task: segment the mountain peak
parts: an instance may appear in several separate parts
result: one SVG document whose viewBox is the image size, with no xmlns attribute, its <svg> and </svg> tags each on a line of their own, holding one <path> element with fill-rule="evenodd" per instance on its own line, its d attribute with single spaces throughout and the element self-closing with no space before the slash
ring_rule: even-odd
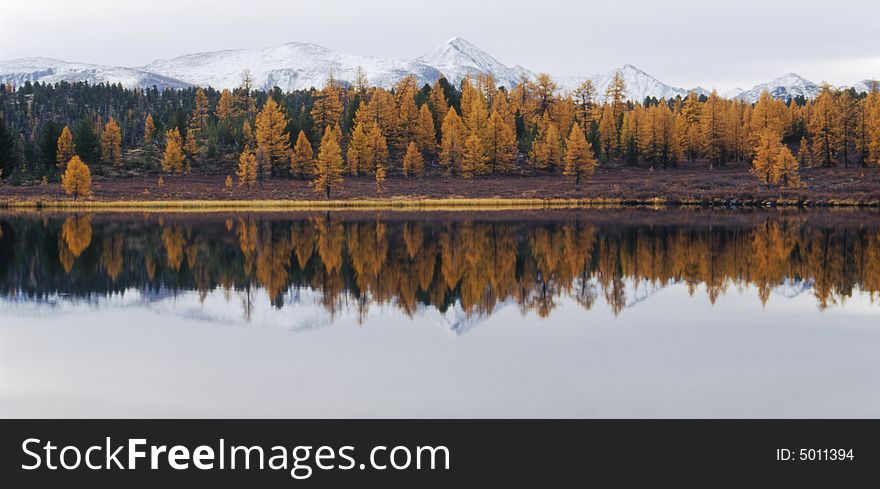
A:
<svg viewBox="0 0 880 489">
<path fill-rule="evenodd" d="M 762 92 L 767 91 L 773 98 L 787 101 L 799 96 L 809 99 L 815 98 L 821 90 L 819 86 L 795 73 L 788 73 L 780 77 L 773 79 L 768 82 L 759 84 L 748 90 L 740 93 L 736 97 L 752 103 L 756 102 L 759 98 Z"/>
<path fill-rule="evenodd" d="M 509 88 L 517 84 L 523 70 L 508 67 L 464 38 L 454 37 L 439 46 L 431 52 L 416 59 L 417 62 L 440 69 L 444 75 L 453 85 L 457 85 L 463 78 L 483 73 L 489 73 L 493 75 L 498 83 Z"/>
</svg>

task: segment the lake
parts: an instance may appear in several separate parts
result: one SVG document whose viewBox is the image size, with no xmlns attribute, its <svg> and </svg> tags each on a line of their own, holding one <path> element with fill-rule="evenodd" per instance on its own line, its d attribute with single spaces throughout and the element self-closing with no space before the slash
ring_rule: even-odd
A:
<svg viewBox="0 0 880 489">
<path fill-rule="evenodd" d="M 880 215 L 877 211 L 595 209 L 591 210 L 448 212 L 86 213 L 0 212 L 0 417 L 294 417 L 389 418 L 482 417 L 572 418 L 879 417 L 880 411 Z"/>
</svg>

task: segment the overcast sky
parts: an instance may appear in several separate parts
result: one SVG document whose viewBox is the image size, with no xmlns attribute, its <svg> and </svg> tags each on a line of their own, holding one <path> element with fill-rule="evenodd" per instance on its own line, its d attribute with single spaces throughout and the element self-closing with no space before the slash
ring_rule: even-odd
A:
<svg viewBox="0 0 880 489">
<path fill-rule="evenodd" d="M 0 59 L 34 56 L 52 57 L 70 61 L 135 66 L 192 52 L 236 48 L 259 48 L 291 41 L 311 42 L 344 52 L 363 55 L 410 58 L 424 54 L 451 37 L 462 36 L 504 63 L 562 76 L 581 76 L 607 72 L 629 62 L 667 83 L 688 88 L 698 85 L 723 91 L 738 86 L 745 88 L 792 71 L 816 82 L 826 80 L 835 84 L 850 84 L 866 78 L 880 78 L 880 0 L 813 0 L 605 0 L 600 2 L 571 0 L 431 0 L 292 0 L 155 0 L 134 2 L 117 0 L 4 0 L 0 16 Z"/>
</svg>

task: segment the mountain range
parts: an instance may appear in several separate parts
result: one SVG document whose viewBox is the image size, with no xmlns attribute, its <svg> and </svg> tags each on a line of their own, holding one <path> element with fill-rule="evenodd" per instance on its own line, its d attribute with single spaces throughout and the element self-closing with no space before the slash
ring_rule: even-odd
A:
<svg viewBox="0 0 880 489">
<path fill-rule="evenodd" d="M 413 75 L 420 84 L 434 82 L 442 75 L 456 86 L 464 77 L 490 73 L 500 85 L 510 88 L 518 84 L 523 77 L 534 78 L 534 73 L 518 65 L 509 67 L 464 39 L 456 36 L 425 55 L 412 59 L 396 59 L 346 54 L 313 44 L 296 42 L 260 49 L 241 49 L 193 53 L 167 60 L 158 60 L 140 67 L 107 66 L 70 62 L 48 58 L 20 58 L 0 61 L 0 82 L 20 85 L 26 81 L 52 83 L 63 81 L 84 81 L 94 84 L 105 83 L 120 84 L 129 88 L 183 88 L 193 86 L 210 86 L 220 89 L 240 86 L 242 71 L 249 70 L 255 88 L 270 89 L 276 86 L 286 91 L 306 89 L 323 86 L 331 72 L 340 81 L 351 83 L 356 79 L 358 69 L 362 69 L 371 85 L 388 88 L 407 75 Z M 640 101 L 647 97 L 665 98 L 684 97 L 692 90 L 707 96 L 709 91 L 700 87 L 689 89 L 669 85 L 627 63 L 618 70 L 588 77 L 554 77 L 561 91 L 573 90 L 588 78 L 592 80 L 599 95 L 603 94 L 615 73 L 620 72 L 624 79 L 630 99 Z M 721 94 L 726 97 L 755 102 L 764 89 L 775 98 L 786 100 L 799 96 L 813 98 L 822 90 L 820 86 L 793 73 L 747 89 L 739 89 Z M 870 90 L 872 81 L 867 79 L 851 85 L 859 92 Z"/>
</svg>

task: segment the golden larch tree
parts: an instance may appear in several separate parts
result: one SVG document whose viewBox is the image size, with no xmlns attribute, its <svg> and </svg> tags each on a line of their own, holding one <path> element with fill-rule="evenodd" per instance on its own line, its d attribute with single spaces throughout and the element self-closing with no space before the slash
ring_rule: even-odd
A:
<svg viewBox="0 0 880 489">
<path fill-rule="evenodd" d="M 245 148 L 240 155 L 238 167 L 236 174 L 239 180 L 239 185 L 249 188 L 256 182 L 257 176 L 257 163 L 255 155 L 249 148 Z"/>
<path fill-rule="evenodd" d="M 76 155 L 70 159 L 62 176 L 62 186 L 67 194 L 73 196 L 75 201 L 80 197 L 87 198 L 91 196 L 91 175 L 89 167 Z"/>
<path fill-rule="evenodd" d="M 461 119 L 452 106 L 448 111 L 441 128 L 442 136 L 440 162 L 447 174 L 454 174 L 459 171 L 464 151 L 465 139 L 465 133 L 464 126 Z"/>
<path fill-rule="evenodd" d="M 304 131 L 300 130 L 294 148 L 290 155 L 291 173 L 296 177 L 302 179 L 307 175 L 313 174 L 314 168 L 314 156 L 312 147 Z"/>
<path fill-rule="evenodd" d="M 448 102 L 441 83 L 441 79 L 446 80 L 441 77 L 433 85 L 428 98 L 428 103 L 434 119 L 434 127 L 437 128 L 441 127 L 448 113 L 449 107 Z"/>
<path fill-rule="evenodd" d="M 713 169 L 714 165 L 725 163 L 727 152 L 726 144 L 727 140 L 727 122 L 725 118 L 725 110 L 724 101 L 720 98 L 714 89 L 704 104 L 701 112 L 700 129 L 702 152 L 709 162 L 709 170 Z"/>
<path fill-rule="evenodd" d="M 242 146 L 253 149 L 255 145 L 255 140 L 253 132 L 251 125 L 249 121 L 245 120 L 242 125 Z"/>
<path fill-rule="evenodd" d="M 343 112 L 342 91 L 332 72 L 331 71 L 323 88 L 315 93 L 314 100 L 310 114 L 315 127 L 322 128 L 328 125 L 334 127 L 339 124 Z"/>
<path fill-rule="evenodd" d="M 866 143 L 868 148 L 867 161 L 869 165 L 880 166 L 880 82 L 875 81 L 872 85 L 872 90 L 864 100 L 867 124 L 867 141 Z"/>
<path fill-rule="evenodd" d="M 780 135 L 770 126 L 761 131 L 761 136 L 758 144 L 755 149 L 751 172 L 759 177 L 767 186 L 777 185 L 783 188 L 799 188 L 803 186 L 798 173 L 799 167 L 797 159 L 786 146 L 782 144 Z"/>
<path fill-rule="evenodd" d="M 546 116 L 544 127 L 539 129 L 538 137 L 531 153 L 532 163 L 535 168 L 542 169 L 549 168 L 554 171 L 562 162 L 563 153 L 562 142 L 556 124 L 550 121 Z"/>
<path fill-rule="evenodd" d="M 837 152 L 841 138 L 840 132 L 841 130 L 838 109 L 835 103 L 833 89 L 825 83 L 820 94 L 813 103 L 811 118 L 808 122 L 808 131 L 812 138 L 813 162 L 829 168 L 836 163 Z"/>
<path fill-rule="evenodd" d="M 182 142 L 180 133 L 176 126 L 174 128 L 167 130 L 165 134 L 166 142 L 163 158 L 161 163 L 162 169 L 165 173 L 182 173 L 184 169 L 185 157 L 182 148 Z"/>
<path fill-rule="evenodd" d="M 781 188 L 790 189 L 802 188 L 804 185 L 799 175 L 799 166 L 798 161 L 787 146 L 780 144 L 773 167 L 773 179 Z"/>
<path fill-rule="evenodd" d="M 199 161 L 201 156 L 201 151 L 197 141 L 198 135 L 198 131 L 194 126 L 189 126 L 184 145 L 184 152 L 187 158 L 185 171 L 188 173 L 192 163 L 195 163 Z"/>
<path fill-rule="evenodd" d="M 152 146 L 154 141 L 155 131 L 155 125 L 151 114 L 147 114 L 144 125 L 144 130 L 143 134 L 144 146 L 145 150 L 149 150 Z"/>
<path fill-rule="evenodd" d="M 119 126 L 111 116 L 103 127 L 101 134 L 102 161 L 117 166 L 122 163 L 121 152 L 121 131 Z"/>
<path fill-rule="evenodd" d="M 576 188 L 579 185 L 582 178 L 590 178 L 595 171 L 596 165 L 596 161 L 592 149 L 586 139 L 582 128 L 578 122 L 572 126 L 571 131 L 567 140 L 564 160 L 563 175 L 573 177 Z"/>
<path fill-rule="evenodd" d="M 769 187 L 773 182 L 774 176 L 774 170 L 773 166 L 781 144 L 778 136 L 772 128 L 766 128 L 761 131 L 761 135 L 758 145 L 754 147 L 754 154 L 751 172 Z"/>
<path fill-rule="evenodd" d="M 487 159 L 484 150 L 482 141 L 478 134 L 473 133 L 466 139 L 461 160 L 461 168 L 460 173 L 463 178 L 472 178 L 473 176 L 483 174 L 488 172 L 488 167 L 486 163 Z"/>
<path fill-rule="evenodd" d="M 417 82 L 413 76 L 409 75 L 399 81 L 395 86 L 394 90 L 395 102 L 397 109 L 397 123 L 394 131 L 389 138 L 389 143 L 393 154 L 398 155 L 404 152 L 410 141 L 416 139 L 419 130 L 420 118 L 419 110 L 415 103 L 415 97 L 418 92 Z"/>
<path fill-rule="evenodd" d="M 365 160 L 365 156 L 367 141 L 367 135 L 364 128 L 367 123 L 357 122 L 351 134 L 350 140 L 347 149 L 347 157 L 348 169 L 352 176 L 357 176 L 359 173 L 368 171 Z"/>
<path fill-rule="evenodd" d="M 619 70 L 613 75 L 612 79 L 606 89 L 605 96 L 605 103 L 611 105 L 612 110 L 615 121 L 620 120 L 626 108 L 627 92 L 627 88 L 622 74 Z"/>
<path fill-rule="evenodd" d="M 387 171 L 389 154 L 389 150 L 386 140 L 378 126 L 373 123 L 366 135 L 365 144 L 363 149 L 362 162 L 363 167 L 366 171 L 376 173 L 381 165 L 383 173 Z"/>
<path fill-rule="evenodd" d="M 381 194 L 384 190 L 384 183 L 386 179 L 386 167 L 385 163 L 380 162 L 376 164 L 374 172 L 375 176 L 376 194 Z"/>
<path fill-rule="evenodd" d="M 238 110 L 235 104 L 233 96 L 229 89 L 224 89 L 221 93 L 221 95 L 218 101 L 215 113 L 220 124 L 229 125 L 231 121 L 239 115 Z"/>
<path fill-rule="evenodd" d="M 76 154 L 72 133 L 66 125 L 62 131 L 62 132 L 57 141 L 56 146 L 57 149 L 56 158 L 57 167 L 63 170 L 72 157 Z"/>
<path fill-rule="evenodd" d="M 598 132 L 601 148 L 605 158 L 610 160 L 611 156 L 617 153 L 618 145 L 618 136 L 617 125 L 613 109 L 611 104 L 605 103 L 602 109 L 601 117 L 599 121 Z"/>
<path fill-rule="evenodd" d="M 422 175 L 424 172 L 424 160 L 418 146 L 415 142 L 410 142 L 403 160 L 403 164 L 402 169 L 404 176 L 417 175 Z"/>
<path fill-rule="evenodd" d="M 340 147 L 333 129 L 328 125 L 325 129 L 320 146 L 316 164 L 317 176 L 312 182 L 312 186 L 315 191 L 319 193 L 323 193 L 328 200 L 331 195 L 331 191 L 340 189 L 343 184 L 343 161 Z"/>
<path fill-rule="evenodd" d="M 436 150 L 436 130 L 433 116 L 429 108 L 427 103 L 423 103 L 419 110 L 416 138 L 415 140 L 420 150 L 426 154 L 433 154 Z"/>
<path fill-rule="evenodd" d="M 492 173 L 507 173 L 512 170 L 516 162 L 517 145 L 515 127 L 513 120 L 506 120 L 498 111 L 493 111 L 488 122 L 486 147 L 489 167 Z"/>
<path fill-rule="evenodd" d="M 287 164 L 287 157 L 289 149 L 289 137 L 286 131 L 287 121 L 283 112 L 273 98 L 269 97 L 256 119 L 256 140 L 257 150 L 262 149 L 269 160 L 273 171 L 280 162 Z"/>
</svg>

